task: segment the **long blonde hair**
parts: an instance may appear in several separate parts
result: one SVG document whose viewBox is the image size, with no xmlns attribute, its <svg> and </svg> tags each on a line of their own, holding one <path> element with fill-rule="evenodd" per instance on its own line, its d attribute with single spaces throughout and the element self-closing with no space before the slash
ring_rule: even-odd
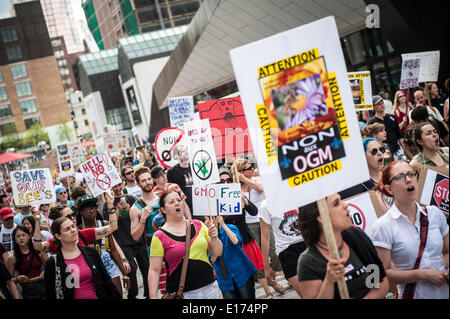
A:
<svg viewBox="0 0 450 319">
<path fill-rule="evenodd" d="M 393 106 L 393 111 L 391 112 L 395 115 L 396 112 L 399 106 L 399 100 L 398 96 L 401 94 L 405 94 L 406 99 L 407 98 L 406 94 L 402 91 L 401 90 L 397 90 L 395 94 Z M 414 109 L 413 108 L 412 104 L 407 100 L 406 101 L 406 114 L 408 114 L 410 110 Z"/>
</svg>

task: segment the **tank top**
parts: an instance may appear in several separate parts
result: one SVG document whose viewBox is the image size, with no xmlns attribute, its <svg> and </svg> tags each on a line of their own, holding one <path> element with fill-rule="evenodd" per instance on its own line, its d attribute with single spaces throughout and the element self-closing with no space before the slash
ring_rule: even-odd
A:
<svg viewBox="0 0 450 319">
<path fill-rule="evenodd" d="M 251 188 L 250 192 L 245 192 L 244 194 L 248 200 L 249 200 L 257 207 L 259 212 L 261 204 L 264 199 L 264 195 L 263 192 L 259 192 Z M 252 216 L 246 212 L 245 218 L 247 224 L 252 223 L 259 223 L 259 214 Z"/>
<path fill-rule="evenodd" d="M 32 253 L 31 251 L 27 254 L 22 254 L 22 262 L 19 269 L 18 270 L 19 275 L 26 275 L 29 279 L 39 276 L 42 270 L 42 263 L 37 253 Z"/>
<path fill-rule="evenodd" d="M 152 222 L 155 217 L 159 212 L 159 202 L 155 205 L 151 207 L 152 211 L 149 217 L 147 218 L 145 226 L 145 236 L 148 237 L 152 237 L 154 233 L 155 233 L 157 229 L 153 226 Z M 134 204 L 141 212 L 145 206 L 142 205 L 145 203 L 141 203 L 141 198 L 134 203 Z"/>
</svg>

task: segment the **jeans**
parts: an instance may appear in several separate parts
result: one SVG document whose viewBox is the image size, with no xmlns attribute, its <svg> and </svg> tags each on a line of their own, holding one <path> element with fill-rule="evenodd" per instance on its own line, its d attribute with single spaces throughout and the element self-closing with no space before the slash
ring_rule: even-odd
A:
<svg viewBox="0 0 450 319">
<path fill-rule="evenodd" d="M 223 299 L 255 299 L 255 285 L 254 276 L 251 276 L 247 282 L 241 287 L 240 288 L 236 286 L 236 285 L 233 280 L 234 287 L 234 291 L 222 291 Z"/>
</svg>

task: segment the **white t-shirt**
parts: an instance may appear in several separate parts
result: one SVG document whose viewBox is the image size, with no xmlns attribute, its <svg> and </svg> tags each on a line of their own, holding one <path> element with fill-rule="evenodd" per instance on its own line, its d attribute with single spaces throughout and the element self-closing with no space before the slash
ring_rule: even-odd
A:
<svg viewBox="0 0 450 319">
<path fill-rule="evenodd" d="M 416 202 L 417 212 L 415 225 L 411 224 L 406 215 L 399 211 L 395 204 L 381 217 L 375 222 L 371 236 L 374 246 L 391 250 L 391 261 L 395 268 L 401 270 L 412 270 L 417 259 L 420 243 L 420 207 Z M 450 231 L 445 216 L 437 207 L 431 206 L 426 206 L 429 225 L 428 232 L 427 241 L 421 261 L 420 268 L 428 268 L 437 269 L 446 272 L 442 259 L 443 237 Z M 449 299 L 449 286 L 445 284 L 439 287 L 434 285 L 428 281 L 418 281 L 415 290 L 414 299 Z M 405 287 L 405 284 L 397 285 L 400 299 Z"/>
<path fill-rule="evenodd" d="M 139 199 L 142 195 L 142 190 L 138 185 L 134 185 L 136 186 L 130 187 L 126 186 L 127 194 L 133 195 L 136 199 Z"/>
<path fill-rule="evenodd" d="M 12 229 L 8 229 L 3 225 L 1 226 L 0 235 L 0 242 L 4 245 L 6 250 L 8 253 L 9 254 L 13 252 L 13 241 L 12 234 L 17 225 L 15 223 Z"/>
<path fill-rule="evenodd" d="M 266 199 L 264 199 L 261 204 L 259 212 L 259 216 L 262 221 L 269 225 L 271 225 L 274 233 L 275 241 L 275 246 L 276 254 L 278 255 L 284 250 L 293 244 L 303 241 L 303 238 L 299 230 L 298 225 L 298 210 L 294 210 L 284 213 L 282 217 L 277 215 L 273 215 L 269 212 Z"/>
<path fill-rule="evenodd" d="M 253 189 L 251 189 L 249 193 L 245 192 L 244 194 L 248 200 L 249 200 L 257 207 L 259 212 L 261 204 L 264 199 L 264 194 L 263 192 L 259 192 Z M 255 223 L 259 223 L 259 217 L 258 215 L 252 216 L 247 211 L 245 215 L 246 223 L 248 224 Z"/>
</svg>

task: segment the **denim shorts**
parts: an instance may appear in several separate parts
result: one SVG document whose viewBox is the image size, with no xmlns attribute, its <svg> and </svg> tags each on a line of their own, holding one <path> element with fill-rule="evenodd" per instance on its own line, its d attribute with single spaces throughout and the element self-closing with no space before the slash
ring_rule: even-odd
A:
<svg viewBox="0 0 450 319">
<path fill-rule="evenodd" d="M 102 251 L 101 258 L 104 265 L 108 273 L 111 278 L 119 277 L 120 276 L 117 265 L 115 263 L 112 259 L 109 253 L 102 247 Z"/>
</svg>

